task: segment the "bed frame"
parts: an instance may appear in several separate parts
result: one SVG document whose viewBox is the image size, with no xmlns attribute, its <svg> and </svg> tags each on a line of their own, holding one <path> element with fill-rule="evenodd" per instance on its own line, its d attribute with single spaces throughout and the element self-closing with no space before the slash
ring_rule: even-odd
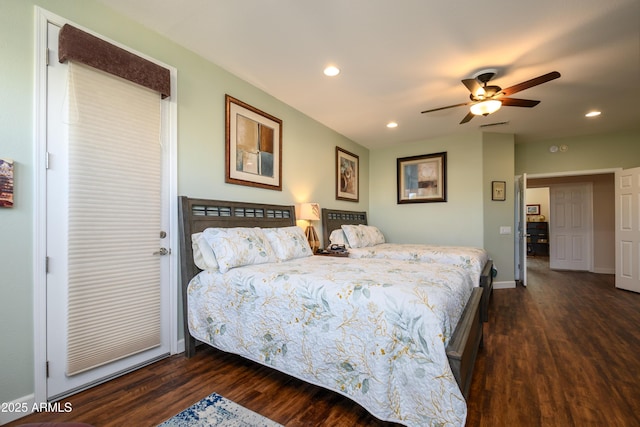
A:
<svg viewBox="0 0 640 427">
<path fill-rule="evenodd" d="M 358 225 L 360 224 L 367 225 L 367 211 L 351 211 L 322 208 L 322 216 L 323 236 L 324 248 L 328 247 L 330 244 L 329 238 L 332 231 L 340 229 L 342 225 Z M 481 274 L 479 286 L 485 290 L 482 295 L 481 308 L 481 317 L 484 322 L 488 322 L 488 311 L 493 289 L 493 276 L 492 271 L 493 267 L 493 263 L 490 258 L 483 267 Z"/>
<path fill-rule="evenodd" d="M 180 255 L 181 279 L 185 350 L 186 357 L 193 357 L 196 349 L 196 340 L 190 334 L 188 323 L 187 287 L 191 279 L 201 271 L 194 265 L 191 239 L 191 235 L 210 227 L 283 227 L 296 225 L 294 206 L 276 205 L 188 198 L 184 196 L 179 196 Z M 460 319 L 446 350 L 451 368 L 465 399 L 469 392 L 472 374 L 477 354 L 483 342 L 483 330 L 480 312 L 482 288 L 475 288 Z"/>
</svg>

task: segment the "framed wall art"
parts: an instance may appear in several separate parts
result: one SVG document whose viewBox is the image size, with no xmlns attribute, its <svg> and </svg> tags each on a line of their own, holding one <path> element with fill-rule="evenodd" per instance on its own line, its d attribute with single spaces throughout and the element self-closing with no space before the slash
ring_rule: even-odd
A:
<svg viewBox="0 0 640 427">
<path fill-rule="evenodd" d="M 407 157 L 397 159 L 397 204 L 410 203 L 441 202 L 447 202 L 446 173 L 446 152 Z"/>
<path fill-rule="evenodd" d="M 504 181 L 492 181 L 492 200 L 495 201 L 505 201 L 506 199 L 506 182 Z"/>
<path fill-rule="evenodd" d="M 356 155 L 338 147 L 336 147 L 336 199 L 358 202 L 359 200 L 359 157 Z"/>
<path fill-rule="evenodd" d="M 526 207 L 526 214 L 529 215 L 540 215 L 540 204 L 527 204 Z"/>
<path fill-rule="evenodd" d="M 12 160 L 0 158 L 0 207 L 13 207 L 14 201 L 14 163 Z"/>
<path fill-rule="evenodd" d="M 226 94 L 226 127 L 225 131 L 226 147 L 225 182 L 236 184 L 282 191 L 282 121 L 275 117 Z"/>
</svg>

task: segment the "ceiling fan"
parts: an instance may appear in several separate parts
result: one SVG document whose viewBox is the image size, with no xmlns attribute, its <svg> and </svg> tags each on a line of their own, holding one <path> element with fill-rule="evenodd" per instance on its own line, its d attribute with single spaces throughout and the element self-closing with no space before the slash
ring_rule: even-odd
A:
<svg viewBox="0 0 640 427">
<path fill-rule="evenodd" d="M 561 77 L 560 72 L 554 71 L 526 81 L 504 89 L 498 86 L 492 85 L 488 85 L 489 81 L 494 78 L 496 74 L 496 70 L 485 70 L 478 73 L 474 78 L 461 80 L 470 92 L 470 97 L 471 101 L 439 108 L 422 111 L 422 113 L 427 113 L 460 106 L 471 106 L 469 112 L 462 120 L 460 124 L 468 122 L 476 115 L 481 115 L 486 116 L 498 110 L 503 106 L 525 107 L 530 108 L 536 106 L 541 101 L 513 98 L 507 97 L 523 90 L 524 90 Z"/>
</svg>

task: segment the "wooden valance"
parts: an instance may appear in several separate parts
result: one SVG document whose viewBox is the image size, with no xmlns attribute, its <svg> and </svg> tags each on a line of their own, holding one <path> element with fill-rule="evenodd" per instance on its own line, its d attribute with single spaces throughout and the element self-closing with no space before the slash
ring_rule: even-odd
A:
<svg viewBox="0 0 640 427">
<path fill-rule="evenodd" d="M 67 24 L 65 24 L 59 32 L 59 61 L 62 63 L 68 60 L 74 60 L 116 76 L 120 77 L 158 92 L 165 98 L 170 96 L 170 71 L 150 61 Z"/>
</svg>

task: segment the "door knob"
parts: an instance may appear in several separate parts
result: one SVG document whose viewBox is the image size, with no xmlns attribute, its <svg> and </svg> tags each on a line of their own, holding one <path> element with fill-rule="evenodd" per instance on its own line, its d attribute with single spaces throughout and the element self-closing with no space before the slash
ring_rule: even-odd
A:
<svg viewBox="0 0 640 427">
<path fill-rule="evenodd" d="M 158 255 L 162 256 L 167 255 L 171 253 L 171 251 L 163 247 L 161 247 L 159 251 L 154 252 L 153 255 Z"/>
</svg>

